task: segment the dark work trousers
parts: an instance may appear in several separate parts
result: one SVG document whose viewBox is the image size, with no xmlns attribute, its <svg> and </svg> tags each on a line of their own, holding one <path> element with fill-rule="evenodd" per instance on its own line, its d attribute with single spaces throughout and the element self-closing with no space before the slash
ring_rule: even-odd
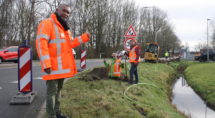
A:
<svg viewBox="0 0 215 118">
<path fill-rule="evenodd" d="M 137 68 L 138 64 L 131 63 L 130 74 L 130 82 L 131 84 L 138 83 L 139 79 L 138 80 L 138 75 Z M 133 75 L 135 75 L 135 81 L 133 81 Z"/>
<path fill-rule="evenodd" d="M 56 118 L 56 116 L 55 116 L 57 112 L 60 113 L 60 103 L 61 91 L 63 87 L 63 85 L 64 79 L 57 79 L 55 80 L 48 80 L 46 81 L 47 89 L 47 94 L 46 98 L 47 96 L 46 103 L 46 109 L 48 117 L 49 118 Z"/>
</svg>

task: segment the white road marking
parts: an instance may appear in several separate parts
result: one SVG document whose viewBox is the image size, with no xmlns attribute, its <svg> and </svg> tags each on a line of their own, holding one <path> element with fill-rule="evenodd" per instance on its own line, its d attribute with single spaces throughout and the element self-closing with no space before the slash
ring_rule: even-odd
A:
<svg viewBox="0 0 215 118">
<path fill-rule="evenodd" d="M 14 83 L 15 84 L 19 82 L 17 81 L 13 81 L 9 83 Z"/>
<path fill-rule="evenodd" d="M 3 89 L 0 85 L 0 90 L 2 90 Z"/>
<path fill-rule="evenodd" d="M 36 77 L 32 79 L 38 80 L 42 80 L 42 77 Z M 17 84 L 19 82 L 17 81 L 13 81 L 8 83 L 12 83 Z"/>
<path fill-rule="evenodd" d="M 3 67 L 5 68 L 0 68 L 0 70 L 11 69 L 18 68 L 16 67 Z"/>
</svg>

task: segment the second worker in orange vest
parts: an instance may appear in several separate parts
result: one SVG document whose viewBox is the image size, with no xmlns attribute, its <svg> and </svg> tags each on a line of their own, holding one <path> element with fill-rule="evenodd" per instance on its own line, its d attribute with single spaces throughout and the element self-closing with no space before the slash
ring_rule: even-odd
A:
<svg viewBox="0 0 215 118">
<path fill-rule="evenodd" d="M 89 33 L 85 33 L 80 36 L 73 39 L 70 32 L 69 27 L 66 21 L 69 17 L 69 15 L 71 11 L 69 6 L 65 4 L 60 4 L 56 10 L 56 12 L 51 14 L 50 18 L 44 20 L 39 24 L 37 33 L 36 44 L 37 52 L 40 59 L 42 70 L 44 72 L 42 78 L 47 81 L 46 82 L 47 87 L 46 110 L 49 118 L 66 118 L 66 116 L 62 115 L 60 109 L 60 93 L 63 86 L 63 82 L 64 78 L 68 78 L 74 76 L 77 72 L 76 66 L 73 53 L 71 48 L 74 48 L 85 42 L 89 41 L 90 34 Z"/>
<path fill-rule="evenodd" d="M 113 76 L 116 77 L 120 78 L 121 76 L 121 66 L 120 68 L 121 61 L 121 57 L 117 57 L 117 58 L 114 63 Z"/>
<path fill-rule="evenodd" d="M 135 40 L 131 40 L 130 43 L 131 49 L 130 47 L 129 56 L 129 62 L 131 63 L 130 74 L 130 79 L 129 83 L 132 84 L 137 84 L 139 80 L 138 77 L 138 72 L 137 70 L 138 64 L 140 61 L 140 48 Z M 133 75 L 135 75 L 135 81 L 133 81 Z"/>
</svg>

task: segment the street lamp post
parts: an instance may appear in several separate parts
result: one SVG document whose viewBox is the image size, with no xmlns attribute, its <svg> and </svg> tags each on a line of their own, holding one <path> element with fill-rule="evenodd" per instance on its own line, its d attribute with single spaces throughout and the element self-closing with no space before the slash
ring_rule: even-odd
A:
<svg viewBox="0 0 215 118">
<path fill-rule="evenodd" d="M 208 45 L 209 41 L 208 36 L 209 38 L 208 33 L 208 21 L 212 20 L 208 18 L 207 19 L 207 61 L 209 61 L 209 43 Z"/>
</svg>

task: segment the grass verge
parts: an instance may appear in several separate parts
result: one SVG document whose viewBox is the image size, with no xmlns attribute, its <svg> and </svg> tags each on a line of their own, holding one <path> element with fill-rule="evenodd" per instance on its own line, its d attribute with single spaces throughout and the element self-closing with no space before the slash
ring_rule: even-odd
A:
<svg viewBox="0 0 215 118">
<path fill-rule="evenodd" d="M 165 64 L 153 64 L 145 63 L 139 65 L 138 69 L 139 77 L 139 82 L 144 84 L 134 85 L 130 85 L 126 82 L 109 79 L 98 80 L 94 81 L 83 81 L 78 79 L 86 73 L 84 72 L 78 75 L 65 83 L 64 88 L 62 94 L 61 108 L 64 113 L 70 117 L 75 118 L 145 118 L 185 118 L 185 116 L 178 112 L 172 105 L 169 98 L 171 91 L 171 84 L 173 81 L 173 77 L 177 72 L 171 67 Z M 126 89 L 126 96 L 123 95 Z"/>
<path fill-rule="evenodd" d="M 185 71 L 185 76 L 189 85 L 205 100 L 209 106 L 210 107 L 215 110 L 215 77 L 214 72 L 215 74 L 215 63 L 197 63 L 199 64 L 194 64 L 189 66 Z"/>
</svg>

